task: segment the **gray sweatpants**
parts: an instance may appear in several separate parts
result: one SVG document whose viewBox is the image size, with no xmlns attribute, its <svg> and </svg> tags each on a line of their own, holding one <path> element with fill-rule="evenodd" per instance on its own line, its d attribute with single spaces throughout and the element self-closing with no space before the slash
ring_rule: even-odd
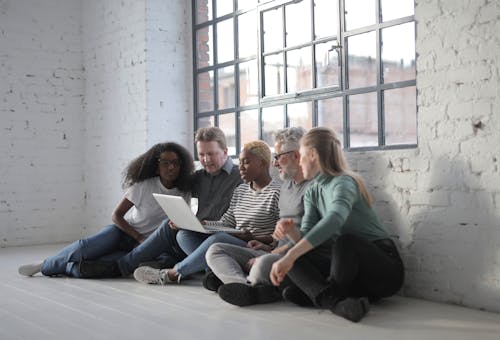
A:
<svg viewBox="0 0 500 340">
<path fill-rule="evenodd" d="M 208 265 L 213 272 L 224 284 L 237 282 L 238 283 L 244 283 L 252 285 L 261 284 L 271 284 L 269 277 L 270 271 L 273 263 L 284 255 L 278 254 L 271 254 L 265 251 L 252 249 L 231 244 L 219 243 L 214 243 L 208 250 L 206 254 L 206 260 Z M 257 258 L 249 271 L 248 269 L 248 261 L 253 258 Z"/>
</svg>

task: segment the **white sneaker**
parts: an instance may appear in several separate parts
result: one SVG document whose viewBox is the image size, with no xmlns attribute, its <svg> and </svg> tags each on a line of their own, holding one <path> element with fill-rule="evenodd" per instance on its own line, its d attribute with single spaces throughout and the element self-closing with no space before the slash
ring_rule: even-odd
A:
<svg viewBox="0 0 500 340">
<path fill-rule="evenodd" d="M 147 266 L 141 266 L 136 269 L 133 274 L 134 278 L 138 281 L 143 283 L 150 284 L 164 285 L 172 283 L 180 282 L 180 274 L 177 280 L 171 280 L 167 273 L 168 269 L 157 269 Z"/>
<path fill-rule="evenodd" d="M 23 265 L 18 268 L 18 271 L 20 275 L 27 276 L 32 276 L 36 274 L 41 271 L 41 269 L 43 262 L 38 262 L 40 263 L 35 263 Z"/>
</svg>

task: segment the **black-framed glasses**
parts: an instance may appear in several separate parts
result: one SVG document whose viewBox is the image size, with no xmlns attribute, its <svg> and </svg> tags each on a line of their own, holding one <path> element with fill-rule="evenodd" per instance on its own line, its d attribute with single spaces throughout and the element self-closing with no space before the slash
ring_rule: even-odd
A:
<svg viewBox="0 0 500 340">
<path fill-rule="evenodd" d="M 283 153 L 274 154 L 273 157 L 274 161 L 279 161 L 280 157 L 283 155 L 291 153 L 295 151 L 296 150 L 290 150 L 292 151 L 281 152 Z"/>
<path fill-rule="evenodd" d="M 180 167 L 181 163 L 181 161 L 179 160 L 167 160 L 160 158 L 158 160 L 160 166 L 164 166 L 167 167 L 171 166 L 175 168 L 176 168 Z"/>
</svg>

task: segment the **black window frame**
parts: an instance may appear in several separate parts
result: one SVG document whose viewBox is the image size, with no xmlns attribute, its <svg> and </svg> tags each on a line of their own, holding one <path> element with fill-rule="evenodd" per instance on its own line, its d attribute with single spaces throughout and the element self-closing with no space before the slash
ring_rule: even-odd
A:
<svg viewBox="0 0 500 340">
<path fill-rule="evenodd" d="M 219 126 L 219 114 L 234 113 L 235 121 L 235 144 L 236 156 L 241 149 L 240 140 L 240 113 L 249 110 L 258 110 L 258 138 L 263 139 L 262 109 L 275 106 L 283 106 L 283 119 L 285 127 L 289 127 L 288 114 L 288 104 L 307 102 L 312 102 L 312 126 L 317 126 L 318 120 L 318 100 L 342 97 L 343 119 L 343 148 L 347 151 L 361 151 L 403 149 L 416 148 L 418 144 L 418 132 L 416 136 L 416 143 L 386 145 L 385 134 L 384 91 L 388 90 L 415 87 L 415 97 L 417 96 L 416 79 L 398 81 L 385 84 L 382 78 L 381 31 L 386 28 L 412 22 L 416 25 L 414 15 L 399 18 L 383 22 L 380 7 L 381 0 L 375 0 L 375 9 L 377 13 L 375 24 L 351 30 L 345 30 L 345 16 L 339 14 L 337 30 L 338 34 L 337 39 L 326 37 L 315 40 L 312 32 L 312 40 L 300 46 L 283 47 L 283 52 L 305 46 L 312 46 L 312 76 L 313 85 L 311 89 L 294 93 L 287 93 L 274 96 L 262 96 L 265 89 L 264 68 L 264 57 L 269 53 L 263 53 L 263 15 L 266 11 L 296 3 L 303 0 L 261 0 L 257 8 L 242 8 L 220 17 L 216 17 L 216 0 L 207 0 L 212 2 L 212 19 L 199 24 L 196 23 L 197 0 L 192 0 L 193 64 L 194 108 L 194 132 L 199 128 L 198 119 L 205 117 L 213 117 L 214 126 Z M 353 36 L 369 32 L 376 32 L 376 85 L 351 89 L 348 86 L 348 69 L 349 65 L 347 39 Z M 377 93 L 378 146 L 351 147 L 350 142 L 349 105 L 349 96 L 365 93 Z M 340 53 L 339 63 L 340 71 L 340 82 L 339 86 L 316 88 L 316 69 L 314 56 L 315 50 L 314 46 L 318 43 L 337 40 L 336 47 Z M 258 21 L 258 49 L 256 55 L 238 59 L 238 16 L 256 9 Z M 240 106 L 240 99 L 239 64 L 256 58 L 258 66 L 258 100 L 256 104 Z M 235 59 L 217 65 L 217 23 L 233 18 L 234 38 L 233 50 Z M 234 66 L 234 90 L 236 95 L 234 108 L 218 109 L 219 91 L 217 70 L 229 66 Z M 213 26 L 213 64 L 198 69 L 196 31 L 209 26 Z M 199 113 L 198 102 L 198 75 L 213 70 L 213 110 Z M 339 13 L 345 13 L 344 0 L 338 0 Z M 314 21 L 314 2 L 310 0 L 312 15 L 311 24 L 313 33 Z M 416 106 L 415 111 L 415 128 L 417 129 L 417 120 L 418 110 Z M 233 0 L 233 10 L 237 8 L 238 0 Z M 282 28 L 286 27 L 285 20 Z"/>
</svg>

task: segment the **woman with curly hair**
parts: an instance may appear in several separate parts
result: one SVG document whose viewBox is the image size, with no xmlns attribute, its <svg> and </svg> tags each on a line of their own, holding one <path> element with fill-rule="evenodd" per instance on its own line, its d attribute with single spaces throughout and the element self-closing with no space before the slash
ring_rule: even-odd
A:
<svg viewBox="0 0 500 340">
<path fill-rule="evenodd" d="M 254 141 L 245 144 L 239 156 L 239 164 L 241 180 L 245 181 L 234 190 L 229 207 L 219 221 L 230 227 L 244 231 L 240 233 L 230 233 L 220 232 L 213 234 L 204 234 L 188 230 L 179 230 L 176 239 L 180 247 L 188 256 L 171 267 L 160 270 L 149 266 L 140 266 L 134 272 L 134 279 L 144 283 L 165 285 L 171 283 L 180 283 L 181 279 L 200 271 L 207 270 L 208 266 L 205 257 L 208 248 L 215 243 L 226 243 L 244 246 L 251 240 L 257 240 L 264 243 L 271 243 L 274 239 L 270 236 L 274 232 L 274 227 L 279 217 L 279 210 L 278 203 L 281 184 L 280 180 L 273 180 L 270 175 L 271 153 L 269 146 L 264 141 Z"/>
<path fill-rule="evenodd" d="M 189 204 L 191 195 L 191 176 L 194 169 L 193 160 L 188 150 L 176 143 L 169 142 L 157 144 L 131 162 L 124 171 L 123 188 L 127 188 L 126 193 L 115 209 L 112 215 L 113 224 L 106 226 L 98 233 L 70 244 L 54 255 L 39 263 L 24 265 L 19 268 L 19 274 L 26 276 L 31 276 L 39 272 L 47 276 L 63 275 L 80 278 L 87 277 L 81 267 L 82 263 L 95 260 L 114 260 L 122 256 L 144 241 L 167 217 L 164 212 L 155 200 L 152 193 L 182 196 Z"/>
</svg>

